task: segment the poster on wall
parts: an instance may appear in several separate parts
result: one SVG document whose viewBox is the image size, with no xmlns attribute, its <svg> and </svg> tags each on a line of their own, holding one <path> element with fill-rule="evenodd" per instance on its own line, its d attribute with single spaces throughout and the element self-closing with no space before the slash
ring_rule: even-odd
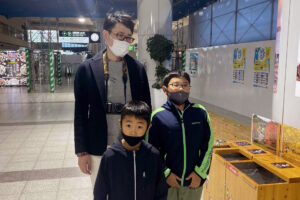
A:
<svg viewBox="0 0 300 200">
<path fill-rule="evenodd" d="M 280 133 L 280 124 L 276 123 L 271 120 L 261 116 L 257 115 L 252 115 L 251 134 L 251 138 L 252 142 L 263 148 L 267 149 L 275 154 L 277 152 L 278 144 L 279 146 L 278 136 Z"/>
<path fill-rule="evenodd" d="M 244 83 L 244 78 L 246 63 L 246 48 L 235 48 L 233 54 L 233 83 Z"/>
<path fill-rule="evenodd" d="M 197 73 L 198 69 L 198 52 L 191 52 L 190 55 L 189 71 L 189 72 L 191 75 L 195 75 Z"/>
<path fill-rule="evenodd" d="M 270 65 L 270 61 L 271 47 L 259 47 L 255 49 L 254 58 L 254 69 L 253 67 L 254 72 L 253 81 L 253 85 L 254 87 L 258 87 L 267 88 L 269 83 Z"/>
<path fill-rule="evenodd" d="M 273 92 L 273 93 L 277 93 L 278 75 L 279 60 L 280 42 L 281 23 L 282 3 L 282 0 L 278 0 L 278 9 L 277 20 L 276 37 L 276 41 L 275 58 L 274 75 Z"/>
<path fill-rule="evenodd" d="M 27 78 L 26 57 L 25 52 L 17 51 L 0 51 L 0 86 L 26 86 L 27 84 Z"/>
<path fill-rule="evenodd" d="M 296 80 L 295 95 L 296 97 L 300 97 L 300 39 L 299 37 L 298 52 L 298 58 L 297 62 L 296 75 Z"/>
</svg>

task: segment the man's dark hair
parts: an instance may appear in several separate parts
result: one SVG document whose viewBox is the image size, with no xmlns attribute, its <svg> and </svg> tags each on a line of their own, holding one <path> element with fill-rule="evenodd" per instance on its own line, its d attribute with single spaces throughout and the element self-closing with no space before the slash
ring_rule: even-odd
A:
<svg viewBox="0 0 300 200">
<path fill-rule="evenodd" d="M 130 115 L 140 119 L 142 119 L 146 120 L 148 125 L 150 124 L 150 120 L 151 112 L 150 107 L 145 102 L 141 101 L 131 101 L 127 103 L 126 103 L 122 109 L 121 114 L 121 123 L 125 116 L 126 116 Z"/>
<path fill-rule="evenodd" d="M 131 30 L 132 34 L 133 33 L 135 24 L 134 25 L 133 19 L 130 15 L 123 11 L 117 11 L 113 13 L 108 13 L 104 21 L 103 29 L 108 31 L 111 32 L 111 31 L 117 23 L 121 23 L 122 24 Z"/>
<path fill-rule="evenodd" d="M 186 79 L 189 83 L 190 85 L 191 80 L 190 82 L 190 78 L 189 74 L 183 71 L 179 70 L 176 70 L 172 71 L 165 75 L 164 79 L 163 80 L 163 85 L 167 87 L 168 87 L 168 85 L 171 79 L 174 78 L 181 78 L 181 77 Z"/>
</svg>

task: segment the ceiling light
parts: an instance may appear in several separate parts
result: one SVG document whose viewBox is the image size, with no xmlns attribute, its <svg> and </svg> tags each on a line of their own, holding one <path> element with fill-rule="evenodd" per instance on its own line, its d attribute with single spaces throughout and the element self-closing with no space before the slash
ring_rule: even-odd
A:
<svg viewBox="0 0 300 200">
<path fill-rule="evenodd" d="M 78 21 L 82 23 L 86 22 L 85 21 L 85 18 L 80 17 L 79 19 L 78 17 Z"/>
</svg>

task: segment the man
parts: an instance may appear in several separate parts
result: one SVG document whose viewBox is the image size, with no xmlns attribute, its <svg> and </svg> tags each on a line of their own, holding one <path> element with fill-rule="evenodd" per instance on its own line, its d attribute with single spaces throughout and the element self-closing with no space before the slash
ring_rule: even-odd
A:
<svg viewBox="0 0 300 200">
<path fill-rule="evenodd" d="M 151 122 L 152 126 L 146 139 L 160 151 L 161 155 L 164 159 L 165 167 L 164 171 L 167 183 L 170 187 L 168 191 L 168 200 L 199 200 L 202 193 L 202 186 L 208 174 L 210 165 L 213 143 L 214 139 L 212 130 L 210 124 L 210 119 L 208 114 L 204 107 L 198 104 L 189 103 L 190 83 L 190 78 L 188 74 L 182 71 L 174 71 L 169 73 L 164 77 L 162 89 L 168 97 L 168 101 L 160 108 L 153 112 Z"/>
<path fill-rule="evenodd" d="M 134 40 L 132 36 L 134 28 L 134 24 L 132 18 L 127 14 L 123 12 L 116 12 L 112 14 L 108 14 L 105 20 L 102 32 L 107 48 L 90 59 L 88 59 L 80 65 L 76 74 L 74 85 L 75 101 L 75 117 L 74 121 L 75 147 L 75 152 L 78 157 L 78 165 L 83 173 L 90 174 L 93 187 L 95 182 L 102 154 L 106 150 L 108 139 L 110 144 L 114 142 L 117 136 L 112 133 L 119 133 L 119 128 L 118 121 L 122 107 L 125 103 L 134 100 L 144 101 L 151 107 L 150 93 L 147 76 L 143 65 L 131 57 L 127 55 L 130 43 Z"/>
</svg>

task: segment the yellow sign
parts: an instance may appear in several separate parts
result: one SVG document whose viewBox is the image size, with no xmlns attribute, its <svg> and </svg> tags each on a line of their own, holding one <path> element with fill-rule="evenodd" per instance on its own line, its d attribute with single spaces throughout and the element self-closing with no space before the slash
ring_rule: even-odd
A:
<svg viewBox="0 0 300 200">
<path fill-rule="evenodd" d="M 270 63 L 271 51 L 271 47 L 266 47 L 264 48 L 260 47 L 255 49 L 254 62 L 254 72 L 269 72 L 270 70 Z"/>
<path fill-rule="evenodd" d="M 246 48 L 239 49 L 241 48 L 236 48 L 234 51 L 233 65 L 233 69 L 239 70 L 241 69 L 245 69 L 246 61 Z"/>
</svg>

